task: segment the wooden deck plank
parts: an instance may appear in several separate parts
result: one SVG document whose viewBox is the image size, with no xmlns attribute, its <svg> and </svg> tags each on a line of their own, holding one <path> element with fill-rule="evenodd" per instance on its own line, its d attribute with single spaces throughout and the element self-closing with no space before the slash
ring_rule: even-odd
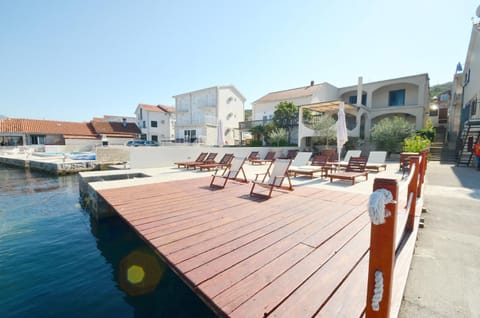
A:
<svg viewBox="0 0 480 318">
<path fill-rule="evenodd" d="M 228 228 L 224 229 L 220 229 L 221 233 L 216 229 L 211 229 L 197 235 L 188 237 L 184 239 L 163 246 L 161 250 L 165 250 L 169 258 L 176 263 L 219 247 L 248 235 L 258 237 L 258 233 L 268 233 L 300 217 L 294 210 L 287 213 L 275 213 L 276 211 L 269 211 L 266 213 L 262 211 L 265 216 L 257 221 L 250 223 L 246 223 L 245 226 L 229 223 L 230 227 L 236 227 L 229 230 Z M 252 215 L 258 219 L 258 212 Z M 174 252 L 169 254 L 170 250 Z M 249 242 L 251 239 L 247 239 Z"/>
<path fill-rule="evenodd" d="M 321 308 L 348 274 L 354 269 L 357 263 L 361 260 L 368 250 L 369 226 L 359 233 L 359 238 L 352 241 L 339 251 L 323 266 L 317 271 L 300 287 L 272 312 L 272 317 L 311 317 Z"/>
<path fill-rule="evenodd" d="M 203 223 L 197 225 L 193 219 L 192 223 L 194 224 L 189 227 L 181 228 L 174 228 L 167 233 L 164 231 L 152 232 L 148 232 L 143 235 L 148 238 L 154 246 L 158 247 L 198 234 L 220 227 L 232 221 L 239 220 L 258 213 L 259 212 L 251 209 L 247 209 L 244 211 L 240 211 L 233 216 L 228 213 L 229 209 L 227 209 L 227 214 L 222 217 L 216 218 L 212 218 L 212 221 Z"/>
<path fill-rule="evenodd" d="M 215 301 L 228 313 L 232 311 L 247 300 L 260 291 L 301 260 L 289 254 L 297 255 L 298 246 L 308 246 L 304 244 L 299 244 L 279 257 L 274 259 L 268 264 L 230 287 L 214 297 Z M 365 226 L 362 221 L 358 219 L 344 227 L 335 239 L 330 237 L 327 239 L 333 239 L 329 242 L 325 242 L 325 246 L 333 253 L 335 248 L 339 248 L 345 241 L 350 239 L 360 231 Z M 314 252 L 314 248 L 310 247 L 310 252 Z"/>
<path fill-rule="evenodd" d="M 355 235 L 355 239 L 348 235 L 339 235 L 323 244 L 321 248 L 316 249 L 304 259 L 255 295 L 242 304 L 229 314 L 232 317 L 259 317 L 270 313 L 283 302 L 289 299 L 289 296 L 303 284 L 313 275 L 330 263 L 331 258 L 339 258 L 345 260 L 356 251 L 366 251 L 366 246 L 358 243 L 364 241 L 367 246 L 368 244 L 369 227 L 367 225 L 359 234 Z M 337 276 L 337 269 L 329 267 L 331 272 L 323 271 L 326 280 L 331 276 Z M 293 315 L 289 317 L 305 317 L 305 315 Z M 315 294 L 310 301 L 318 298 Z M 327 285 L 323 287 L 327 290 Z"/>
<path fill-rule="evenodd" d="M 361 317 L 365 311 L 367 294 L 368 272 L 368 265 L 369 255 L 368 252 L 342 284 L 338 290 L 336 290 L 334 294 L 315 316 L 319 318 L 343 317 L 347 318 L 354 317 Z"/>
<path fill-rule="evenodd" d="M 340 230 L 356 219 L 360 219 L 361 222 L 365 225 L 369 223 L 370 221 L 364 207 L 358 207 L 348 211 L 350 218 L 339 218 L 333 222 L 329 224 L 320 232 L 313 233 L 308 237 L 301 242 L 305 244 L 315 248 L 319 247 L 327 238 L 336 234 Z"/>
<path fill-rule="evenodd" d="M 212 278 L 202 284 L 202 289 L 206 295 L 212 298 L 231 286 L 280 256 L 298 244 L 304 239 L 314 233 L 322 232 L 325 227 L 334 222 L 334 220 L 345 218 L 351 221 L 351 216 L 347 213 L 340 215 L 336 215 L 333 213 L 325 213 L 323 216 L 319 215 L 317 219 L 293 234 L 279 241 L 245 260 L 224 271 Z M 229 258 L 229 255 L 224 256 Z M 348 224 L 349 222 L 344 222 Z"/>
<path fill-rule="evenodd" d="M 144 238 L 187 284 L 219 315 L 234 317 L 259 317 L 267 313 L 277 317 L 330 316 L 355 316 L 365 308 L 366 281 L 365 262 L 368 262 L 369 222 L 366 210 L 369 195 L 306 186 L 296 187 L 294 191 L 275 191 L 270 201 L 249 196 L 250 184 L 231 182 L 223 189 L 209 189 L 210 176 L 198 178 L 99 191 L 100 195 Z M 406 264 L 408 259 L 400 259 L 401 264 Z M 346 298 L 356 298 L 347 303 Z"/>
<path fill-rule="evenodd" d="M 231 252 L 224 256 L 215 259 L 207 263 L 200 264 L 193 270 L 186 272 L 187 277 L 197 285 L 215 275 L 249 257 L 254 255 L 262 250 L 267 248 L 283 238 L 301 230 L 304 227 L 317 219 L 319 215 L 311 214 L 286 225 L 283 227 L 243 246 Z M 184 271 L 184 263 L 180 263 L 178 267 Z"/>
</svg>

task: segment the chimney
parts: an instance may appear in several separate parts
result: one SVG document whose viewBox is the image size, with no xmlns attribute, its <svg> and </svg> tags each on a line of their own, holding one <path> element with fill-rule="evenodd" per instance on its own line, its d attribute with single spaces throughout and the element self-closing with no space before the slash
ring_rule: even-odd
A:
<svg viewBox="0 0 480 318">
<path fill-rule="evenodd" d="M 126 118 L 122 118 L 122 125 L 125 129 L 127 126 Z"/>
<path fill-rule="evenodd" d="M 310 83 L 310 86 L 314 86 L 314 82 L 313 79 Z"/>
<path fill-rule="evenodd" d="M 357 95 L 357 100 L 356 105 L 362 105 L 363 86 L 363 77 L 361 76 L 359 77 L 358 78 Z"/>
</svg>

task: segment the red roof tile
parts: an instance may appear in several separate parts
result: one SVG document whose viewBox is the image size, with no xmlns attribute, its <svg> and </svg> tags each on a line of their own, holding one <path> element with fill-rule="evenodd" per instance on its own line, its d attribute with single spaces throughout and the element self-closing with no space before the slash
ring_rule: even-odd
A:
<svg viewBox="0 0 480 318">
<path fill-rule="evenodd" d="M 140 129 L 139 129 L 135 123 L 125 123 L 124 127 L 123 123 L 117 122 L 93 121 L 92 120 L 91 124 L 94 130 L 99 134 L 110 136 L 114 136 L 121 137 L 119 136 L 132 137 L 136 137 L 136 135 L 141 133 Z"/>
<path fill-rule="evenodd" d="M 171 112 L 169 113 L 175 112 L 175 108 L 170 106 L 164 105 L 153 105 L 143 104 L 139 104 L 139 106 L 143 109 L 147 111 L 158 112 Z"/>
<path fill-rule="evenodd" d="M 67 134 L 73 136 L 96 136 L 96 134 L 92 127 L 88 123 L 57 121 L 27 119 L 7 118 L 5 119 L 0 119 L 0 132 L 7 133 L 23 133 L 54 134 L 63 135 Z"/>
<path fill-rule="evenodd" d="M 254 103 L 260 103 L 278 101 L 282 101 L 289 100 L 295 98 L 311 96 L 315 91 L 321 84 L 311 85 L 303 87 L 274 92 L 269 93 L 253 102 Z"/>
</svg>

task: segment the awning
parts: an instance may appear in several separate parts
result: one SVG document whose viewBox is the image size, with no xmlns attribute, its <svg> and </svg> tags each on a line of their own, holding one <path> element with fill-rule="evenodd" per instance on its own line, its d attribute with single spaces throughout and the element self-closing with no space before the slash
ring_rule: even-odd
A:
<svg viewBox="0 0 480 318">
<path fill-rule="evenodd" d="M 344 108 L 345 112 L 353 113 L 354 112 L 359 108 L 355 106 L 339 100 L 334 100 L 336 101 L 328 101 L 322 102 L 303 105 L 299 106 L 305 108 L 312 110 L 312 111 L 323 112 L 333 113 L 333 112 L 337 113 L 340 107 L 340 103 L 344 103 Z"/>
</svg>

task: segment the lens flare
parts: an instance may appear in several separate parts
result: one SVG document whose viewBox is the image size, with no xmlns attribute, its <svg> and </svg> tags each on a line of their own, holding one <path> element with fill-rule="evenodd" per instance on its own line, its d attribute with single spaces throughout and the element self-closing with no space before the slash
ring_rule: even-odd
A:
<svg viewBox="0 0 480 318">
<path fill-rule="evenodd" d="M 132 252 L 124 258 L 121 261 L 119 265 L 119 275 L 118 279 L 120 287 L 131 296 L 141 295 L 146 294 L 154 290 L 155 290 L 161 279 L 165 270 L 165 264 L 160 261 L 156 254 L 151 250 L 147 248 L 141 248 Z"/>
</svg>

